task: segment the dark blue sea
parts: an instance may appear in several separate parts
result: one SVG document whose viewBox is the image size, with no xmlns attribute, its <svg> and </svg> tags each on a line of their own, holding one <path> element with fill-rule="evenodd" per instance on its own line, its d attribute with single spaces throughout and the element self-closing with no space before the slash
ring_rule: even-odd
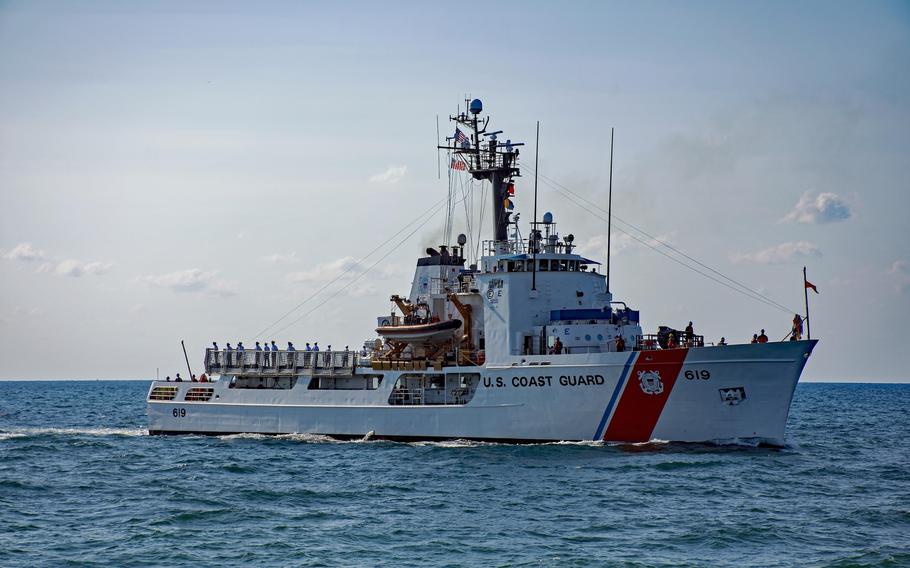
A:
<svg viewBox="0 0 910 568">
<path fill-rule="evenodd" d="M 788 445 L 782 449 L 656 443 L 641 445 L 554 444 L 521 446 L 462 442 L 441 443 L 341 442 L 305 436 L 152 437 L 145 434 L 145 382 L 62 381 L 58 382 L 0 382 L 0 566 L 654 566 L 910 566 L 910 385 L 800 384 L 788 427 Z"/>
</svg>

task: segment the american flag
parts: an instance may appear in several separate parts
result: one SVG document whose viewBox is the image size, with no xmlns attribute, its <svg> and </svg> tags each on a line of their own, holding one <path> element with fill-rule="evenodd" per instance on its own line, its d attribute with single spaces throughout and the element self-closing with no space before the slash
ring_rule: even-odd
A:
<svg viewBox="0 0 910 568">
<path fill-rule="evenodd" d="M 466 148 L 470 147 L 470 140 L 460 129 L 456 128 L 455 135 L 455 139 L 457 144 L 459 144 L 462 148 Z"/>
<path fill-rule="evenodd" d="M 467 168 L 465 163 L 462 159 L 458 158 L 453 158 L 451 164 L 451 169 L 458 170 L 466 170 Z"/>
</svg>

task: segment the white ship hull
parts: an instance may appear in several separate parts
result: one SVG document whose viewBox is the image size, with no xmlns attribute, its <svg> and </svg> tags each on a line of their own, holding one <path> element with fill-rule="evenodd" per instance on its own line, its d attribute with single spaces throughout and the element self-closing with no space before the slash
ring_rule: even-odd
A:
<svg viewBox="0 0 910 568">
<path fill-rule="evenodd" d="M 473 397 L 466 404 L 390 404 L 394 384 L 405 371 L 374 371 L 366 367 L 357 371 L 384 377 L 374 390 L 308 390 L 308 378 L 302 378 L 290 389 L 230 389 L 230 376 L 209 384 L 156 382 L 152 386 L 178 387 L 173 400 L 148 400 L 149 432 L 155 434 L 307 433 L 346 438 L 367 436 L 401 440 L 469 439 L 524 442 L 601 440 L 620 442 L 659 440 L 690 442 L 748 439 L 781 446 L 794 389 L 815 341 L 793 342 L 616 353 L 600 353 L 516 358 L 516 366 L 447 368 L 445 372 L 480 373 L 480 380 Z M 213 387 L 213 396 L 206 402 L 185 401 L 188 388 Z"/>
</svg>

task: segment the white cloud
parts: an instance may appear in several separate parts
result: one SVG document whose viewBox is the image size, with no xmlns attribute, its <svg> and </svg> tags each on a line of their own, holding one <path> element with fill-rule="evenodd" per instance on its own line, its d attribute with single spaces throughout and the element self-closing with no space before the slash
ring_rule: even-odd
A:
<svg viewBox="0 0 910 568">
<path fill-rule="evenodd" d="M 175 292 L 194 293 L 200 293 L 212 296 L 232 296 L 238 293 L 236 285 L 216 278 L 218 271 L 204 271 L 198 268 L 194 268 L 155 276 L 155 275 L 142 277 L 140 280 L 154 286 L 169 289 Z"/>
<path fill-rule="evenodd" d="M 674 245 L 676 232 L 658 235 L 653 239 L 639 235 L 635 235 L 641 240 L 637 240 L 627 233 L 614 232 L 611 242 L 612 255 L 618 255 L 630 253 L 650 247 L 659 248 L 663 247 L 663 243 Z M 605 234 L 598 234 L 588 239 L 578 247 L 577 252 L 590 258 L 604 259 L 607 238 Z"/>
<path fill-rule="evenodd" d="M 269 255 L 261 257 L 261 260 L 270 263 L 274 264 L 285 263 L 292 263 L 297 261 L 296 252 L 291 252 L 289 253 L 276 253 Z"/>
<path fill-rule="evenodd" d="M 823 256 L 820 250 L 815 244 L 805 241 L 800 241 L 796 242 L 788 242 L 751 253 L 736 253 L 732 255 L 733 262 L 750 262 L 762 264 L 780 264 L 790 262 L 801 258 L 818 257 Z"/>
<path fill-rule="evenodd" d="M 35 249 L 31 243 L 24 242 L 18 244 L 14 249 L 3 255 L 5 259 L 29 262 L 39 260 L 46 258 L 44 251 Z"/>
<path fill-rule="evenodd" d="M 79 277 L 84 274 L 95 275 L 101 275 L 107 273 L 114 265 L 113 263 L 96 261 L 85 262 L 75 259 L 66 259 L 58 261 L 41 250 L 35 249 L 31 243 L 24 242 L 17 245 L 14 249 L 3 255 L 5 259 L 27 262 L 42 261 L 35 271 L 39 273 L 54 273 L 62 276 Z"/>
<path fill-rule="evenodd" d="M 303 271 L 292 272 L 286 277 L 292 282 L 320 282 L 332 280 L 343 275 L 347 277 L 353 277 L 363 272 L 364 268 L 354 257 L 346 256 L 330 262 L 324 263 L 317 265 L 311 269 Z"/>
<path fill-rule="evenodd" d="M 808 224 L 820 224 L 841 221 L 849 219 L 852 213 L 846 201 L 833 192 L 823 192 L 813 197 L 812 193 L 807 191 L 801 197 L 793 210 L 783 218 L 781 222 L 793 221 Z"/>
<path fill-rule="evenodd" d="M 898 259 L 893 262 L 888 270 L 888 274 L 894 277 L 895 289 L 900 293 L 905 293 L 910 291 L 910 261 L 903 259 Z"/>
<path fill-rule="evenodd" d="M 345 283 L 362 275 L 369 269 L 370 265 L 365 265 L 353 257 L 345 256 L 332 261 L 322 263 L 308 270 L 292 272 L 286 276 L 288 281 L 298 283 L 320 283 L 332 281 L 338 279 L 341 283 Z M 390 264 L 384 264 L 371 269 L 367 278 L 348 290 L 350 293 L 357 295 L 366 295 L 372 293 L 372 288 L 368 288 L 365 282 L 387 279 L 401 274 L 402 267 Z M 350 292 L 356 288 L 359 292 Z"/>
<path fill-rule="evenodd" d="M 407 171 L 407 166 L 403 165 L 401 166 L 389 166 L 385 172 L 379 173 L 374 175 L 369 178 L 369 182 L 371 183 L 388 184 L 386 185 L 394 184 L 401 180 L 405 175 Z"/>
<path fill-rule="evenodd" d="M 16 306 L 13 310 L 13 314 L 16 316 L 28 316 L 28 317 L 41 315 L 45 311 L 39 307 L 35 307 L 27 308 L 20 306 Z"/>
<path fill-rule="evenodd" d="M 74 277 L 79 277 L 84 274 L 95 275 L 101 275 L 106 273 L 113 267 L 113 263 L 105 263 L 96 261 L 85 263 L 75 259 L 67 259 L 60 262 L 56 265 L 55 271 L 58 275 Z M 39 268 L 39 271 L 47 271 L 46 264 Z"/>
<path fill-rule="evenodd" d="M 906 275 L 910 274 L 910 261 L 904 259 L 900 259 L 893 262 L 888 272 L 889 274 L 896 275 Z"/>
</svg>

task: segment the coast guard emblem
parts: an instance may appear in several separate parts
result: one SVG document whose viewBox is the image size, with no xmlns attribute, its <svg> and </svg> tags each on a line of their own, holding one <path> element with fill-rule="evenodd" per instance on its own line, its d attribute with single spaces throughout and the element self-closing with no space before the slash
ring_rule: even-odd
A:
<svg viewBox="0 0 910 568">
<path fill-rule="evenodd" d="M 640 371 L 638 374 L 638 378 L 641 390 L 646 394 L 651 395 L 660 395 L 664 390 L 658 371 Z"/>
</svg>

